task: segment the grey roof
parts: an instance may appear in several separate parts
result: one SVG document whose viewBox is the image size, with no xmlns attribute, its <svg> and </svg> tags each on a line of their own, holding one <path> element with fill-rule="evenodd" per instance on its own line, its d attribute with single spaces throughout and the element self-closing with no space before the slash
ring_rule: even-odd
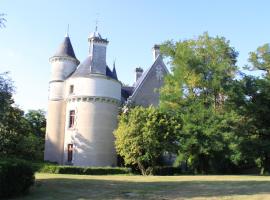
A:
<svg viewBox="0 0 270 200">
<path fill-rule="evenodd" d="M 78 67 L 72 75 L 71 77 L 88 77 L 91 73 L 91 69 L 90 71 L 91 65 L 91 56 L 88 56 Z"/>
<path fill-rule="evenodd" d="M 71 77 L 89 77 L 89 75 L 93 74 L 91 70 L 92 61 L 92 57 L 89 55 L 78 67 L 72 75 Z M 107 76 L 113 79 L 118 80 L 117 77 L 118 76 L 114 74 L 114 71 L 113 73 L 107 65 L 106 68 L 106 76 Z"/>
<path fill-rule="evenodd" d="M 123 86 L 121 89 L 121 93 L 122 99 L 123 97 L 125 101 L 126 101 L 128 97 L 132 95 L 134 88 L 133 86 Z"/>
<path fill-rule="evenodd" d="M 165 64 L 164 63 L 161 55 L 159 55 L 154 62 L 150 68 L 148 68 L 136 82 L 134 85 L 134 89 L 132 94 L 131 97 L 131 98 L 135 98 L 134 97 L 139 90 L 143 83 L 146 79 L 150 71 L 156 64 L 156 63 L 160 62 L 164 68 L 166 72 L 166 73 L 170 73 L 169 72 Z"/>
<path fill-rule="evenodd" d="M 118 80 L 116 69 L 115 64 L 114 62 L 113 67 L 113 71 L 112 72 L 115 79 Z"/>
<path fill-rule="evenodd" d="M 70 39 L 67 35 L 64 39 L 64 40 L 59 47 L 57 51 L 54 55 L 55 56 L 67 56 L 72 57 L 76 59 L 77 59 L 74 52 Z"/>
<path fill-rule="evenodd" d="M 112 72 L 108 66 L 106 66 L 106 76 L 107 76 L 113 79 L 118 80 L 117 77 L 116 72 L 114 67 L 114 69 Z"/>
</svg>

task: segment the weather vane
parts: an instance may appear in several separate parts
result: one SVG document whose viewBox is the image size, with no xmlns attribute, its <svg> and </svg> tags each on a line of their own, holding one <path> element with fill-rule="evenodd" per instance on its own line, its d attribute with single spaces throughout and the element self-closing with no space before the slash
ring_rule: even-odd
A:
<svg viewBox="0 0 270 200">
<path fill-rule="evenodd" d="M 66 36 L 69 37 L 69 25 L 68 23 L 67 28 Z"/>
<path fill-rule="evenodd" d="M 99 17 L 99 13 L 96 13 L 96 18 L 95 25 L 95 29 L 96 33 L 98 29 L 98 24 L 99 20 L 98 22 Z"/>
</svg>

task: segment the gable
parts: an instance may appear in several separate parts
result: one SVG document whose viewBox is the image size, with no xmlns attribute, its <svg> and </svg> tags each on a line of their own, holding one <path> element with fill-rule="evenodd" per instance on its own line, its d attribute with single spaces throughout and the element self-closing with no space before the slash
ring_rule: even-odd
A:
<svg viewBox="0 0 270 200">
<path fill-rule="evenodd" d="M 169 73 L 163 61 L 161 56 L 158 56 L 158 57 L 153 64 L 141 77 L 136 84 L 134 91 L 131 97 L 131 101 L 135 103 L 135 105 L 140 105 L 146 107 L 151 105 L 156 106 L 159 104 L 159 94 L 158 90 L 163 86 L 164 80 L 165 75 Z"/>
</svg>

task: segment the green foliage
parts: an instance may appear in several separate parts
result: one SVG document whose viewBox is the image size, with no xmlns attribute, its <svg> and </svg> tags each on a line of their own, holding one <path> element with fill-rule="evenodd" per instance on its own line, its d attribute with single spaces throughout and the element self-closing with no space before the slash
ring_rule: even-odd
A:
<svg viewBox="0 0 270 200">
<path fill-rule="evenodd" d="M 31 150 L 32 148 L 35 152 L 35 159 L 38 160 L 43 160 L 44 148 L 45 142 L 46 124 L 45 111 L 41 110 L 29 110 L 24 116 L 27 121 L 29 124 L 31 130 L 28 139 L 28 144 L 31 144 L 32 146 Z"/>
<path fill-rule="evenodd" d="M 14 106 L 14 102 L 12 96 L 14 89 L 11 81 L 7 73 L 3 73 L 5 74 L 0 74 L 0 155 L 12 156 L 26 159 L 31 160 L 41 160 L 43 157 L 44 142 L 45 128 L 45 121 L 44 112 L 40 111 L 31 111 L 24 116 L 24 112 L 20 109 L 18 107 Z"/>
<path fill-rule="evenodd" d="M 174 43 L 170 42 L 165 43 L 161 48 L 163 54 L 171 60 L 172 68 L 172 74 L 166 77 L 164 86 L 161 90 L 161 105 L 162 109 L 174 112 L 179 113 L 183 121 L 183 129 L 179 137 L 179 154 L 176 165 L 186 164 L 189 170 L 195 173 L 210 173 L 223 172 L 234 168 L 234 164 L 231 159 L 236 152 L 234 147 L 237 143 L 237 138 L 234 137 L 234 132 L 238 130 L 238 125 L 241 119 L 241 117 L 225 103 L 228 99 L 237 70 L 236 61 L 238 53 L 229 45 L 229 41 L 222 37 L 211 37 L 206 33 L 196 39 L 187 40 Z"/>
<path fill-rule="evenodd" d="M 24 194 L 29 191 L 30 186 L 34 184 L 34 172 L 30 164 L 24 161 L 16 159 L 5 159 L 1 158 L 0 165 L 0 198 L 17 196 L 20 195 Z"/>
<path fill-rule="evenodd" d="M 45 173 L 62 174 L 71 174 L 90 175 L 105 175 L 124 174 L 130 174 L 132 173 L 130 168 L 118 167 L 85 167 L 65 166 L 61 166 L 54 164 L 44 163 L 40 163 L 42 164 L 33 164 L 35 169 L 37 170 L 37 172 Z"/>
<path fill-rule="evenodd" d="M 153 175 L 165 176 L 174 175 L 178 175 L 182 174 L 182 171 L 180 167 L 166 166 L 157 166 L 153 168 Z"/>
<path fill-rule="evenodd" d="M 114 132 L 116 140 L 115 144 L 118 154 L 123 157 L 126 165 L 137 165 L 143 175 L 147 175 L 152 173 L 153 168 L 156 164 L 159 157 L 160 157 L 166 152 L 175 152 L 177 145 L 177 135 L 179 135 L 181 130 L 181 122 L 178 117 L 162 111 L 153 107 L 145 108 L 140 107 L 136 107 L 121 115 L 120 114 L 118 128 Z"/>
<path fill-rule="evenodd" d="M 250 52 L 249 61 L 251 64 L 251 66 L 248 66 L 249 69 L 254 70 L 262 70 L 266 72 L 268 77 L 269 75 L 270 77 L 270 44 L 265 44 L 262 46 L 258 47 L 256 51 L 252 52 Z"/>
<path fill-rule="evenodd" d="M 234 90 L 237 90 L 237 94 L 234 99 L 235 106 L 240 114 L 244 116 L 243 123 L 245 127 L 241 130 L 244 130 L 238 136 L 241 141 L 239 147 L 242 153 L 242 158 L 246 159 L 246 163 L 253 163 L 257 165 L 261 170 L 261 174 L 268 173 L 270 172 L 270 109 L 270 79 L 266 77 L 262 79 L 251 77 L 245 77 L 240 81 L 238 87 Z"/>
</svg>

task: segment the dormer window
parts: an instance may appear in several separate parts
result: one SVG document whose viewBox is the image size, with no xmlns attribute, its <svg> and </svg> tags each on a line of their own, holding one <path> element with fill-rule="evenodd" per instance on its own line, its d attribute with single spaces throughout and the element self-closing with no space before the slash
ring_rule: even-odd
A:
<svg viewBox="0 0 270 200">
<path fill-rule="evenodd" d="M 69 90 L 69 94 L 73 94 L 74 92 L 74 85 L 70 85 Z"/>
</svg>

